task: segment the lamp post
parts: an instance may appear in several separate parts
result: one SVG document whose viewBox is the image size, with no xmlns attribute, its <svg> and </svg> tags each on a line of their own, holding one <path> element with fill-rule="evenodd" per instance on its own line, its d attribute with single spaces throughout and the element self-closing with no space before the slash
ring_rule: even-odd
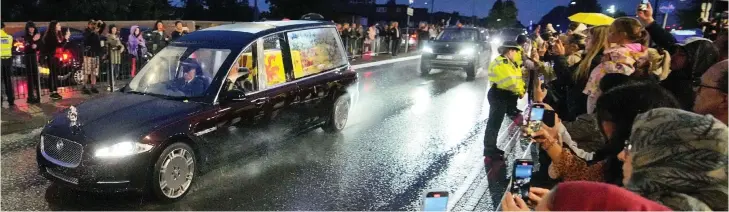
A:
<svg viewBox="0 0 729 212">
<path fill-rule="evenodd" d="M 616 11 L 615 5 L 610 5 L 610 7 L 606 10 L 609 14 L 610 13 L 611 16 L 615 16 L 614 15 Z"/>
</svg>

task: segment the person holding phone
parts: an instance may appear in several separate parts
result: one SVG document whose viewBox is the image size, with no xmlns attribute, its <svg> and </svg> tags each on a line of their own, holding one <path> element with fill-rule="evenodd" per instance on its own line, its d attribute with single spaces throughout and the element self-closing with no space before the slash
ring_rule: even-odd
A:
<svg viewBox="0 0 729 212">
<path fill-rule="evenodd" d="M 504 151 L 498 149 L 497 144 L 498 133 L 501 127 L 504 118 L 508 110 L 516 107 L 517 100 L 525 96 L 525 83 L 522 78 L 522 71 L 514 60 L 519 51 L 519 45 L 514 41 L 505 41 L 498 49 L 500 54 L 490 65 L 488 70 L 489 74 L 489 81 L 493 83 L 488 92 L 487 97 L 490 107 L 484 141 L 484 162 L 488 168 L 495 162 L 503 162 L 503 157 Z"/>
</svg>

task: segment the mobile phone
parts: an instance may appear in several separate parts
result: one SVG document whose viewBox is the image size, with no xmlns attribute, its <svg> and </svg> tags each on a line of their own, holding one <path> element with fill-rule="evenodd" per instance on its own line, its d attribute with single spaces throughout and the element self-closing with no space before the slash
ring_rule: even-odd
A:
<svg viewBox="0 0 729 212">
<path fill-rule="evenodd" d="M 531 136 L 529 135 L 534 132 L 538 132 L 541 127 L 543 121 L 542 121 L 544 117 L 545 109 L 542 105 L 535 105 L 531 108 L 530 112 L 529 117 L 527 124 L 527 126 L 531 132 L 527 137 Z"/>
<path fill-rule="evenodd" d="M 543 84 L 545 81 L 544 75 L 540 75 L 539 78 L 540 82 Z"/>
<path fill-rule="evenodd" d="M 534 105 L 536 106 L 532 108 L 530 112 L 530 116 L 529 120 L 532 121 L 542 121 L 544 116 L 545 109 L 542 107 L 537 107 L 542 105 Z"/>
<path fill-rule="evenodd" d="M 447 191 L 426 191 L 423 200 L 423 204 L 422 211 L 447 211 L 448 204 L 449 192 Z"/>
<path fill-rule="evenodd" d="M 555 111 L 551 110 L 547 110 L 545 109 L 543 113 L 543 116 L 541 122 L 545 125 L 549 127 L 554 127 L 555 123 Z"/>
<path fill-rule="evenodd" d="M 528 195 L 529 197 L 530 182 L 531 180 L 534 163 L 532 160 L 526 159 L 516 159 L 513 165 L 512 181 L 511 183 L 510 192 L 514 195 L 522 198 L 526 202 L 529 200 Z"/>
<path fill-rule="evenodd" d="M 649 2 L 649 0 L 642 0 L 640 5 L 639 6 L 639 10 L 643 11 L 647 10 Z"/>
</svg>

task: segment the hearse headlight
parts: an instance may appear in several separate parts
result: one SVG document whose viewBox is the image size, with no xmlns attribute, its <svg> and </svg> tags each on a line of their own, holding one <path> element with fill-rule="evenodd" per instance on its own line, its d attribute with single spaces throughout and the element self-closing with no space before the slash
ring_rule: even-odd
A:
<svg viewBox="0 0 729 212">
<path fill-rule="evenodd" d="M 126 142 L 122 142 L 109 146 L 100 148 L 95 151 L 95 156 L 101 158 L 110 158 L 123 157 L 135 154 L 146 152 L 152 149 L 153 146 L 149 144 L 139 143 L 140 142 L 124 141 Z"/>
<path fill-rule="evenodd" d="M 427 46 L 423 47 L 422 51 L 426 53 L 433 53 L 433 49 L 431 47 Z"/>
<path fill-rule="evenodd" d="M 473 55 L 475 53 L 475 49 L 470 47 L 469 48 L 465 48 L 459 51 L 459 54 L 464 55 Z"/>
</svg>

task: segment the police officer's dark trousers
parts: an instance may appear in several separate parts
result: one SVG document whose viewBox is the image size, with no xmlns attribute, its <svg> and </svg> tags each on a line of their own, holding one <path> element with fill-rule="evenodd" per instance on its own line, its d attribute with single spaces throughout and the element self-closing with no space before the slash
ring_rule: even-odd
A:
<svg viewBox="0 0 729 212">
<path fill-rule="evenodd" d="M 7 100 L 10 105 L 14 105 L 14 98 L 15 100 L 14 92 L 14 88 L 12 84 L 11 78 L 12 74 L 12 60 L 9 58 L 1 58 L 2 73 L 0 73 L 2 79 L 2 83 L 4 87 L 5 93 L 7 97 Z"/>
<path fill-rule="evenodd" d="M 512 92 L 507 90 L 497 88 L 494 83 L 488 92 L 487 97 L 490 108 L 489 113 L 484 140 L 484 156 L 494 156 L 503 154 L 503 151 L 498 149 L 497 144 L 497 138 L 504 118 L 508 109 L 516 105 L 516 101 L 518 100 L 518 96 Z"/>
</svg>

